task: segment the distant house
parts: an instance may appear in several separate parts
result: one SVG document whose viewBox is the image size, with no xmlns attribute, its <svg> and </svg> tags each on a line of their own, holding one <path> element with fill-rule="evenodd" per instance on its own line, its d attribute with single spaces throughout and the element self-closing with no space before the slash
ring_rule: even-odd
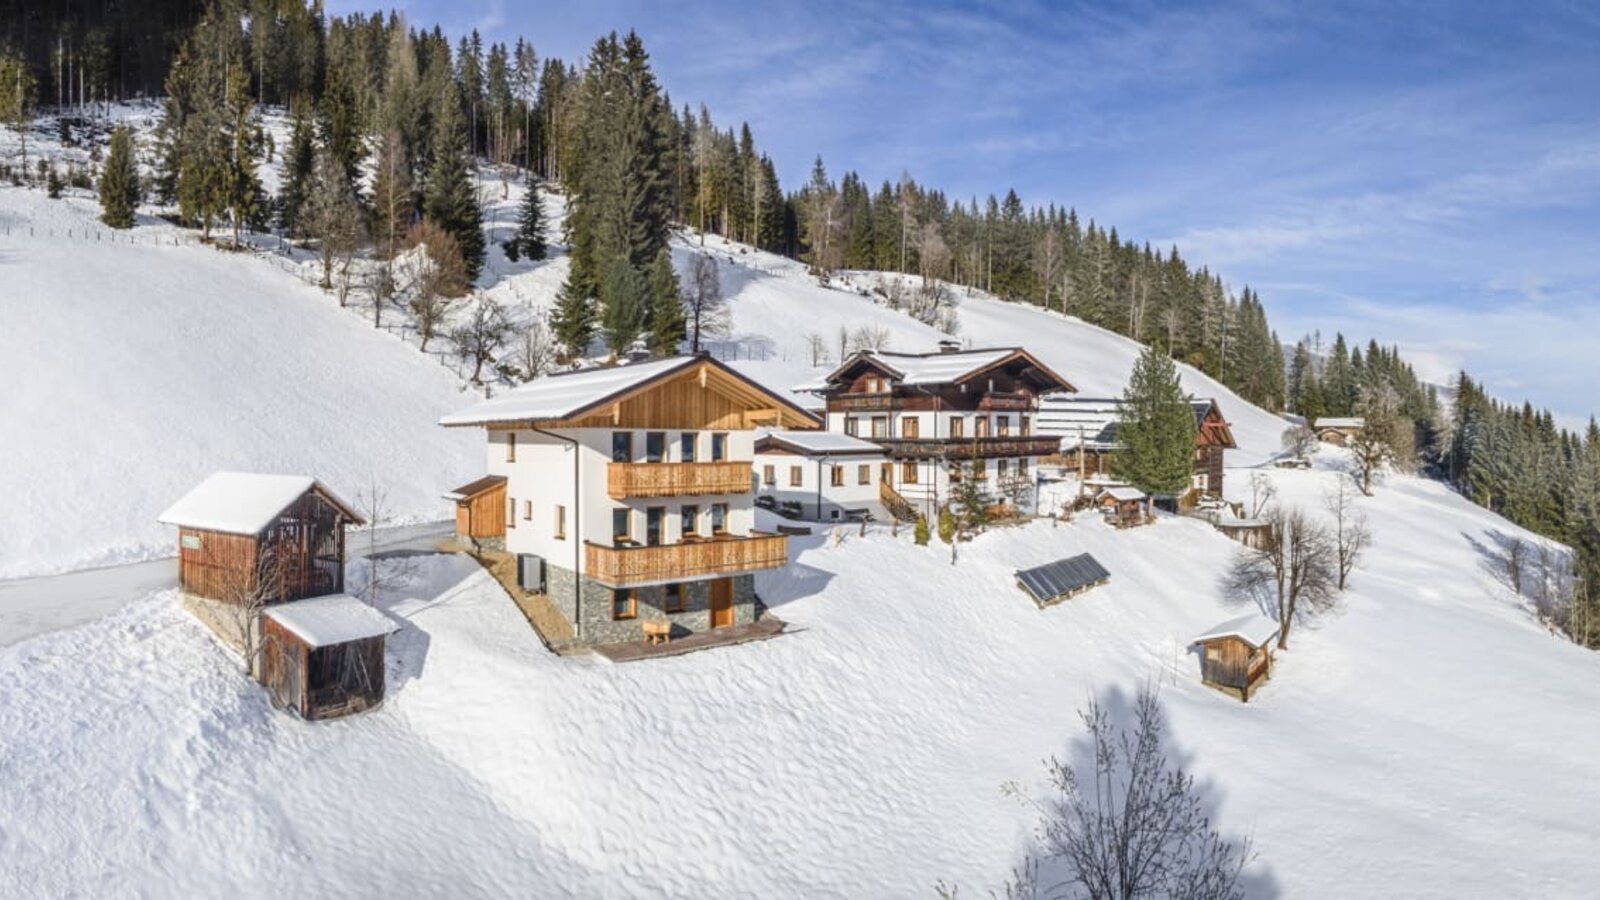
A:
<svg viewBox="0 0 1600 900">
<path fill-rule="evenodd" d="M 504 483 L 482 479 L 447 495 L 456 505 L 458 529 L 464 521 L 460 505 L 491 496 L 503 515 L 504 536 L 496 539 L 486 525 L 480 537 L 502 541 L 505 552 L 517 555 L 523 586 L 546 595 L 571 628 L 573 642 L 588 645 L 643 639 L 646 626 L 694 632 L 753 622 L 760 613 L 752 573 L 788 564 L 786 538 L 754 529 L 753 472 L 756 428 L 814 428 L 821 423 L 784 393 L 774 392 L 721 362 L 702 356 L 686 356 L 548 376 L 441 419 L 442 426 L 483 428 L 486 438 L 488 476 Z M 469 532 L 479 528 L 479 512 L 469 510 L 465 518 Z"/>
<path fill-rule="evenodd" d="M 1348 445 L 1352 439 L 1364 429 L 1364 419 L 1360 417 L 1325 417 L 1316 420 L 1314 430 L 1319 440 L 1327 444 L 1344 447 Z"/>
<path fill-rule="evenodd" d="M 1200 649 L 1202 679 L 1204 683 L 1234 695 L 1246 702 L 1257 685 L 1269 676 L 1272 662 L 1272 643 L 1280 633 L 1278 623 L 1260 614 L 1250 614 L 1222 623 L 1191 641 L 1191 645 Z"/>
<path fill-rule="evenodd" d="M 887 452 L 878 444 L 837 432 L 817 430 L 759 430 L 755 444 L 755 470 L 761 502 L 787 514 L 814 521 L 840 521 L 870 515 L 875 518 L 886 517 L 880 502 L 879 482 Z"/>
<path fill-rule="evenodd" d="M 826 400 L 826 429 L 875 443 L 886 451 L 886 463 L 880 467 L 879 491 L 886 508 L 903 518 L 915 513 L 931 517 L 950 499 L 952 486 L 965 477 L 980 481 L 987 497 L 1004 502 L 1010 494 L 1031 494 L 1037 459 L 1056 450 L 1058 440 L 1034 433 L 1034 415 L 1041 395 L 1077 389 L 1026 350 L 1017 347 L 967 350 L 943 344 L 938 352 L 911 354 L 868 349 L 851 355 L 816 388 Z"/>
<path fill-rule="evenodd" d="M 1046 460 L 1076 472 L 1082 479 L 1113 474 L 1115 455 L 1122 449 L 1117 437 L 1117 429 L 1123 417 L 1123 400 L 1116 398 L 1082 398 L 1057 396 L 1041 400 L 1037 428 L 1040 433 L 1059 436 L 1059 451 Z M 1195 415 L 1196 432 L 1193 476 L 1187 499 L 1197 496 L 1221 497 L 1223 493 L 1226 450 L 1238 448 L 1230 428 L 1215 398 L 1196 398 L 1189 401 Z"/>
</svg>

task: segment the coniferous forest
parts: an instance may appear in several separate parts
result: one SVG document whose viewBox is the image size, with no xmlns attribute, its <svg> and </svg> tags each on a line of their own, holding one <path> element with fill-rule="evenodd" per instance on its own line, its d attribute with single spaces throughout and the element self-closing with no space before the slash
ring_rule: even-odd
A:
<svg viewBox="0 0 1600 900">
<path fill-rule="evenodd" d="M 134 0 L 40 4 L 4 0 L 0 13 L 0 113 L 17 120 L 39 107 L 159 96 L 165 108 L 153 194 L 201 230 L 270 229 L 329 245 L 361 243 L 386 256 L 427 234 L 431 246 L 452 245 L 469 282 L 487 253 L 472 175 L 478 165 L 515 166 L 567 197 L 566 235 L 573 264 L 549 323 L 556 340 L 574 350 L 603 335 L 615 350 L 646 333 L 657 352 L 670 352 L 685 335 L 681 290 L 666 251 L 672 227 L 694 228 L 802 260 L 823 280 L 842 269 L 897 272 L 1071 315 L 1143 342 L 1212 376 L 1258 407 L 1307 417 L 1400 414 L 1414 435 L 1404 456 L 1513 521 L 1575 547 L 1579 558 L 1570 611 L 1551 617 L 1578 640 L 1600 646 L 1600 624 L 1590 624 L 1600 586 L 1600 427 L 1578 434 L 1558 429 L 1550 413 L 1498 403 L 1463 373 L 1447 403 L 1391 348 L 1302 340 L 1287 355 L 1255 290 L 1231 290 L 1218 273 L 1170 248 L 1154 248 L 1058 203 L 1028 204 L 1013 189 L 981 198 L 955 198 L 906 174 L 880 180 L 849 171 L 835 179 L 818 157 L 807 182 L 786 191 L 748 124 L 720 126 L 704 105 L 676 104 L 652 70 L 648 51 L 636 34 L 602 36 L 579 63 L 538 57 L 533 39 L 486 43 L 477 32 L 456 37 L 390 13 L 329 16 L 302 0 Z M 289 147 L 269 148 L 258 118 L 263 104 L 286 108 L 295 124 Z M 285 158 L 284 185 L 275 197 L 264 192 L 255 169 L 273 151 Z M 509 251 L 542 255 L 536 195 L 522 217 L 534 223 Z M 126 185 L 109 192 L 121 205 L 105 221 L 128 222 Z"/>
</svg>

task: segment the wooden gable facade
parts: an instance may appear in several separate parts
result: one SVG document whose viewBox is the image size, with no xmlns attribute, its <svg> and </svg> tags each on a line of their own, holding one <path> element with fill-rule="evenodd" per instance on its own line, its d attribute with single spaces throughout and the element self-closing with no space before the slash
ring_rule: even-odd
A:
<svg viewBox="0 0 1600 900">
<path fill-rule="evenodd" d="M 1076 390 L 1069 382 L 1020 347 L 996 360 L 941 383 L 906 384 L 890 360 L 870 353 L 859 353 L 828 376 L 826 398 L 828 412 L 888 409 L 911 411 L 1032 411 L 1040 394 Z"/>
<path fill-rule="evenodd" d="M 257 602 L 268 604 L 341 592 L 344 588 L 345 526 L 365 524 L 362 518 L 319 486 L 314 486 L 277 514 L 259 534 L 240 534 L 183 526 L 179 527 L 179 586 L 186 594 L 229 603 Z"/>
</svg>

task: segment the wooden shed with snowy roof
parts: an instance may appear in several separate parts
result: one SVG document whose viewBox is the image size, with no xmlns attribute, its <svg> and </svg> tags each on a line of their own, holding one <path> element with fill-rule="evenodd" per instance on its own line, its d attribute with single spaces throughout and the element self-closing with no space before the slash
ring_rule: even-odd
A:
<svg viewBox="0 0 1600 900">
<path fill-rule="evenodd" d="M 207 478 L 160 515 L 157 520 L 179 529 L 179 586 L 188 596 L 236 604 L 266 605 L 339 592 L 344 588 L 345 526 L 365 524 L 362 518 L 316 479 L 304 476 L 227 472 L 218 472 Z"/>
<path fill-rule="evenodd" d="M 1256 685 L 1270 676 L 1272 657 L 1272 642 L 1278 638 L 1280 625 L 1275 621 L 1258 613 L 1252 613 L 1220 624 L 1192 640 L 1190 645 L 1200 650 L 1202 679 L 1205 684 L 1234 695 L 1247 702 Z"/>
<path fill-rule="evenodd" d="M 337 594 L 278 604 L 263 612 L 260 680 L 275 705 L 309 720 L 332 718 L 359 712 L 380 703 L 385 692 L 386 637 L 399 627 L 384 613 L 349 595 Z"/>
</svg>

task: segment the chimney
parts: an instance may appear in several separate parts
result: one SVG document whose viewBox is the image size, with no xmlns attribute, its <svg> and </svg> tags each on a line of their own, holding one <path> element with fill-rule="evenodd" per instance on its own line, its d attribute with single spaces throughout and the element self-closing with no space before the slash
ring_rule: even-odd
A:
<svg viewBox="0 0 1600 900">
<path fill-rule="evenodd" d="M 942 339 L 937 344 L 939 353 L 946 354 L 960 352 L 961 348 L 961 343 L 954 339 Z"/>
</svg>

